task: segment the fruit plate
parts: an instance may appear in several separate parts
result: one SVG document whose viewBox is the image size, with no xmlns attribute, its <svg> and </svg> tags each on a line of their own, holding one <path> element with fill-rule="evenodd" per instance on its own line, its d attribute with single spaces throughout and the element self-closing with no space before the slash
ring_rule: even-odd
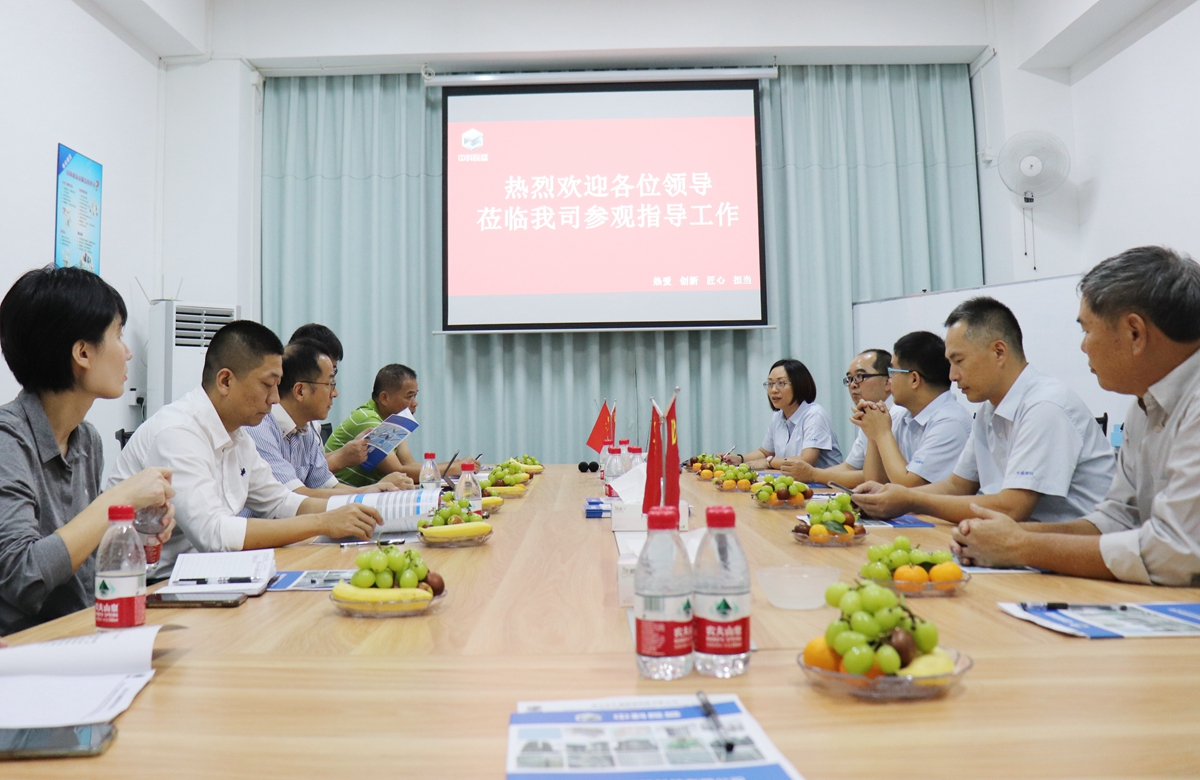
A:
<svg viewBox="0 0 1200 780">
<path fill-rule="evenodd" d="M 412 617 L 425 614 L 433 604 L 445 596 L 445 590 L 443 593 L 427 601 L 417 603 L 421 606 L 414 608 L 414 602 L 403 602 L 399 601 L 377 602 L 354 601 L 336 598 L 331 594 L 330 599 L 338 610 L 344 614 L 352 617 L 371 618 L 395 618 Z"/>
<path fill-rule="evenodd" d="M 921 677 L 903 676 L 882 676 L 872 679 L 864 676 L 832 671 L 806 665 L 803 661 L 803 653 L 796 660 L 814 687 L 835 695 L 843 695 L 875 701 L 896 701 L 930 699 L 942 696 L 962 678 L 974 666 L 970 657 L 950 648 L 943 648 L 954 663 L 953 671 L 945 674 Z"/>
<path fill-rule="evenodd" d="M 475 547 L 484 544 L 492 535 L 495 531 L 490 531 L 485 534 L 477 536 L 445 539 L 427 539 L 424 534 L 419 534 L 421 542 L 428 547 L 439 548 L 456 548 Z"/>
<path fill-rule="evenodd" d="M 795 505 L 785 501 L 775 505 L 760 501 L 751 491 L 752 498 L 755 504 L 759 508 L 771 510 L 790 510 L 794 512 L 803 508 L 803 503 Z"/>
<path fill-rule="evenodd" d="M 793 531 L 792 534 L 796 541 L 802 545 L 811 547 L 832 548 L 854 547 L 863 545 L 868 537 L 869 533 L 855 534 L 852 540 L 844 541 L 834 536 L 830 536 L 829 541 L 821 542 L 813 541 L 808 535 Z"/>
<path fill-rule="evenodd" d="M 909 582 L 897 582 L 893 580 L 871 580 L 871 581 L 911 598 L 930 597 L 945 597 L 958 595 L 971 579 L 971 575 L 965 571 L 961 579 L 936 582 L 917 583 Z"/>
</svg>

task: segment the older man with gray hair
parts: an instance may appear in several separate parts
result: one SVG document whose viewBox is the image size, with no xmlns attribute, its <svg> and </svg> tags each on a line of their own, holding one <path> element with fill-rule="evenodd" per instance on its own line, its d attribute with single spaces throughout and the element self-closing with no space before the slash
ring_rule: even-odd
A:
<svg viewBox="0 0 1200 780">
<path fill-rule="evenodd" d="M 1149 246 L 1130 249 L 1095 266 L 1080 282 L 1081 302 L 1078 320 L 1084 332 L 1082 347 L 1102 389 L 1137 396 L 1127 414 L 1117 472 L 1107 496 L 1093 512 L 1080 519 L 1054 525 L 1018 524 L 1003 514 L 976 507 L 981 518 L 964 520 L 954 533 L 954 544 L 964 559 L 988 566 L 1027 565 L 1075 576 L 1174 586 L 1200 586 L 1200 265 L 1187 256 L 1162 247 Z"/>
</svg>

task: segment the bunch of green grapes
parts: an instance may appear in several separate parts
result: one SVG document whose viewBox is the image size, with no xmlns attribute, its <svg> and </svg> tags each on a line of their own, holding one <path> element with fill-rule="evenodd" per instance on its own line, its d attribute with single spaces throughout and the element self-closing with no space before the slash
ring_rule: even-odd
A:
<svg viewBox="0 0 1200 780">
<path fill-rule="evenodd" d="M 541 465 L 537 458 L 531 456 L 526 454 L 514 459 L 525 465 L 534 466 Z"/>
<path fill-rule="evenodd" d="M 522 469 L 520 464 L 511 460 L 499 464 L 492 469 L 487 476 L 480 481 L 480 485 L 484 490 L 494 486 L 512 486 L 528 481 L 529 475 Z"/>
<path fill-rule="evenodd" d="M 904 536 L 897 536 L 890 544 L 872 546 L 867 549 L 868 563 L 861 568 L 859 575 L 865 579 L 880 580 L 891 580 L 895 571 L 905 565 L 923 566 L 928 571 L 934 566 L 952 561 L 953 557 L 949 550 L 940 550 L 929 552 L 912 548 L 910 540 Z"/>
<path fill-rule="evenodd" d="M 876 668 L 883 675 L 894 675 L 920 655 L 932 652 L 938 646 L 938 630 L 933 623 L 915 616 L 906 606 L 903 595 L 873 583 L 856 586 L 839 582 L 829 586 L 825 594 L 826 603 L 842 612 L 827 628 L 824 637 L 825 642 L 839 658 L 844 671 L 851 674 L 866 674 Z"/>
<path fill-rule="evenodd" d="M 420 518 L 417 522 L 418 528 L 433 526 L 453 525 L 461 523 L 481 521 L 485 519 L 481 513 L 471 511 L 469 498 L 455 499 L 453 493 L 445 492 L 442 496 L 442 506 L 429 517 Z"/>
<path fill-rule="evenodd" d="M 418 588 L 429 591 L 433 595 L 439 595 L 444 587 L 442 578 L 430 570 L 418 551 L 413 549 L 402 550 L 396 545 L 381 545 L 361 552 L 355 559 L 357 570 L 349 581 L 351 585 L 361 588 Z"/>
</svg>

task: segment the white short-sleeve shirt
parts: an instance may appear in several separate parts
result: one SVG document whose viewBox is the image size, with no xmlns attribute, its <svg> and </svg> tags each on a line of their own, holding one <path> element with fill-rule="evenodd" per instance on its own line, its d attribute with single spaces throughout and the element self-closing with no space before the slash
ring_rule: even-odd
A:
<svg viewBox="0 0 1200 780">
<path fill-rule="evenodd" d="M 860 428 L 850 450 L 844 461 L 854 469 L 863 469 L 865 462 L 865 456 L 868 444 L 868 438 Z M 905 410 L 897 406 L 889 406 L 893 433 L 895 433 L 899 422 L 905 414 Z"/>
<path fill-rule="evenodd" d="M 893 432 L 900 450 L 907 463 L 907 470 L 931 483 L 948 478 L 954 469 L 970 435 L 972 421 L 969 413 L 948 389 L 932 401 L 915 416 L 903 407 L 899 422 L 893 416 Z"/>
<path fill-rule="evenodd" d="M 821 450 L 816 467 L 827 468 L 841 464 L 842 457 L 829 413 L 820 404 L 802 402 L 790 418 L 784 418 L 781 409 L 773 413 L 767 434 L 761 447 L 763 451 L 778 457 L 798 457 L 805 448 L 816 448 Z"/>
<path fill-rule="evenodd" d="M 1062 382 L 1027 365 L 997 407 L 986 401 L 979 406 L 967 443 L 952 473 L 979 484 L 982 494 L 994 494 L 1003 489 L 1024 489 L 1042 494 L 1034 508 L 1031 519 L 1043 522 L 1063 522 L 1081 518 L 1094 510 L 1111 485 L 1115 471 L 1115 456 L 1101 429 L 1083 401 Z"/>
</svg>

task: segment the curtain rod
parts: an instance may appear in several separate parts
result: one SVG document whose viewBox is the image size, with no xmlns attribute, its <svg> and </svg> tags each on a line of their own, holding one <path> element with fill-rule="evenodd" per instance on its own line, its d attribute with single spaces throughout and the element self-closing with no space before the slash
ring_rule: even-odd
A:
<svg viewBox="0 0 1200 780">
<path fill-rule="evenodd" d="M 773 79 L 778 77 L 778 67 L 648 69 L 501 73 L 471 73 L 439 75 L 427 66 L 421 70 L 426 86 L 463 86 L 598 83 L 635 82 L 700 81 L 750 79 Z"/>
</svg>

